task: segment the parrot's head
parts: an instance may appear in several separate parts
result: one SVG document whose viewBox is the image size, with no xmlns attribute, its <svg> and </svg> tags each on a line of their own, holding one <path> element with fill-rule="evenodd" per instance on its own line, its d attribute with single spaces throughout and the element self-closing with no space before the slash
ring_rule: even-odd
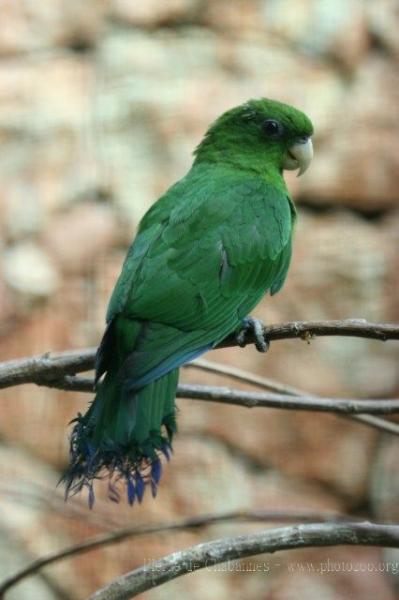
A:
<svg viewBox="0 0 399 600">
<path fill-rule="evenodd" d="M 313 133 L 313 127 L 309 118 L 302 112 L 290 106 L 277 101 L 262 98 L 257 100 L 251 100 L 222 114 L 211 126 L 195 152 L 196 156 L 196 162 L 217 162 L 230 164 L 239 169 L 247 169 L 260 173 L 272 170 L 278 170 L 281 174 L 283 170 L 299 170 L 298 175 L 304 173 L 312 160 L 313 152 L 311 137 Z"/>
</svg>

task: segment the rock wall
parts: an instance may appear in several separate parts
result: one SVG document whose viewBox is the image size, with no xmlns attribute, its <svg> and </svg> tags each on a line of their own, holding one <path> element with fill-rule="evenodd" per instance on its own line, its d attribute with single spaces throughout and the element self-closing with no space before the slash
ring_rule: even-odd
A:
<svg viewBox="0 0 399 600">
<path fill-rule="evenodd" d="M 396 0 L 179 0 L 135 2 L 127 0 L 40 0 L 2 0 L 0 10 L 0 359 L 97 344 L 102 331 L 106 304 L 139 218 L 155 199 L 190 167 L 191 153 L 210 122 L 224 110 L 251 97 L 268 96 L 294 104 L 311 115 L 316 128 L 314 164 L 303 178 L 288 177 L 300 214 L 291 273 L 282 294 L 264 300 L 256 313 L 267 322 L 355 317 L 384 322 L 398 320 L 399 224 L 398 13 Z M 395 440 L 353 422 L 325 415 L 233 408 L 179 400 L 179 436 L 157 500 L 132 509 L 100 499 L 94 512 L 88 513 L 84 499 L 75 498 L 66 506 L 55 485 L 66 462 L 68 421 L 86 406 L 88 396 L 27 386 L 3 391 L 0 460 L 2 546 L 1 577 L 31 558 L 112 526 L 168 520 L 184 515 L 244 508 L 332 509 L 394 519 L 398 473 L 394 466 Z M 272 600 L 295 598 L 395 598 L 393 575 L 385 572 L 319 572 L 316 566 L 327 561 L 378 565 L 386 557 L 377 549 L 336 549 L 280 554 L 267 573 L 200 572 L 148 593 L 150 599 L 179 595 L 192 598 L 261 598 Z M 399 391 L 398 344 L 354 339 L 330 338 L 310 342 L 288 341 L 273 344 L 266 357 L 251 349 L 218 351 L 208 358 L 239 366 L 315 393 L 358 397 L 395 395 Z M 201 540 L 252 529 L 243 525 L 224 525 L 201 532 L 128 541 L 63 563 L 15 591 L 11 598 L 65 598 L 80 600 L 113 577 L 150 559 Z M 227 380 L 184 369 L 183 380 L 223 383 Z"/>
</svg>

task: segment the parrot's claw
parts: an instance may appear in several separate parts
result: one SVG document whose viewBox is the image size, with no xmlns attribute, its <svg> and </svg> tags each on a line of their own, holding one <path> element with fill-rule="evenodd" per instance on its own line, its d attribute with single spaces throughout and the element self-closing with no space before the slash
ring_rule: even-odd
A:
<svg viewBox="0 0 399 600">
<path fill-rule="evenodd" d="M 240 347 L 244 347 L 248 342 L 248 334 L 251 333 L 254 337 L 256 349 L 260 352 L 264 353 L 269 349 L 270 343 L 266 338 L 264 334 L 264 327 L 262 321 L 259 320 L 252 317 L 247 317 L 243 320 L 241 328 L 236 335 L 237 342 Z"/>
</svg>

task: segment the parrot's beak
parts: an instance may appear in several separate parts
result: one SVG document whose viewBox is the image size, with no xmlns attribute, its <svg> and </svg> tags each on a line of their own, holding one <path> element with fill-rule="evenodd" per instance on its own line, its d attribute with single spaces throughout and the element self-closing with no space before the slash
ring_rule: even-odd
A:
<svg viewBox="0 0 399 600">
<path fill-rule="evenodd" d="M 311 137 L 299 141 L 292 145 L 288 150 L 283 163 L 283 168 L 287 170 L 294 170 L 299 169 L 297 176 L 299 176 L 305 172 L 311 163 L 313 156 L 313 147 Z"/>
</svg>

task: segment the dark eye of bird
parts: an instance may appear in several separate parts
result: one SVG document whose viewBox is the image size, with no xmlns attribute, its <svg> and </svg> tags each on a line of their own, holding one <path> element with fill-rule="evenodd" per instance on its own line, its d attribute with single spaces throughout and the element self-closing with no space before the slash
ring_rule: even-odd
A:
<svg viewBox="0 0 399 600">
<path fill-rule="evenodd" d="M 279 121 L 272 119 L 268 119 L 263 122 L 263 124 L 262 128 L 264 133 L 269 137 L 276 138 L 281 137 L 284 131 L 283 127 Z"/>
</svg>

